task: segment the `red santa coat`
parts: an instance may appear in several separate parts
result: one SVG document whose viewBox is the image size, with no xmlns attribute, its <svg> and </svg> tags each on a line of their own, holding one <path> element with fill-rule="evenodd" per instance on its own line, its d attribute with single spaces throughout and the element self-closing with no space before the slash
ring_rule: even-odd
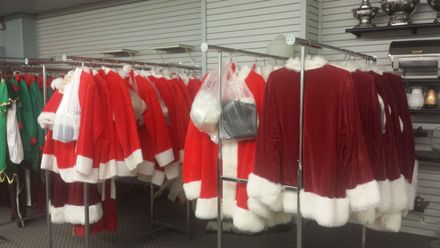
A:
<svg viewBox="0 0 440 248">
<path fill-rule="evenodd" d="M 217 159 L 218 149 L 216 144 L 211 141 L 209 135 L 201 132 L 190 122 L 188 129 L 185 146 L 185 154 L 183 166 L 183 177 L 185 193 L 188 199 L 197 199 L 196 213 L 196 217 L 202 219 L 212 219 L 217 217 Z M 241 231 L 252 232 L 258 232 L 263 230 L 266 226 L 266 220 L 255 213 L 249 210 L 247 203 L 248 199 L 245 185 L 228 182 L 223 182 L 223 215 L 228 218 L 232 218 L 234 226 Z M 255 159 L 255 140 L 239 141 L 226 141 L 223 145 L 223 175 L 233 177 L 237 177 L 246 179 L 252 170 Z M 261 113 L 263 103 L 264 89 L 264 79 L 253 71 L 248 68 L 243 68 L 240 73 L 239 77 L 246 82 L 254 96 L 257 107 L 257 111 Z M 285 218 L 282 222 L 287 222 Z"/>
<path fill-rule="evenodd" d="M 139 173 L 146 176 L 151 176 L 154 172 L 154 166 L 156 162 L 161 167 L 163 167 L 174 161 L 174 157 L 167 125 L 157 96 L 148 79 L 138 75 L 135 79 L 139 95 L 146 104 L 147 108 L 143 115 L 144 125 L 139 130 L 140 139 L 142 144 L 142 149 L 144 157 L 144 161 L 139 168 Z"/>
<path fill-rule="evenodd" d="M 304 108 L 303 167 L 304 188 L 301 192 L 301 211 L 304 217 L 313 219 L 323 226 L 339 226 L 345 224 L 349 218 L 350 210 L 359 211 L 374 207 L 379 203 L 379 188 L 373 177 L 363 134 L 361 128 L 352 78 L 349 72 L 327 65 L 325 60 L 319 57 L 306 59 Z M 296 213 L 296 192 L 282 192 L 282 185 L 296 185 L 297 171 L 299 124 L 299 75 L 300 63 L 298 59 L 290 59 L 285 67 L 272 73 L 267 82 L 263 116 L 260 120 L 260 126 L 257 141 L 256 161 L 255 170 L 249 177 L 247 189 L 249 196 L 254 198 L 275 210 L 280 210 L 290 213 Z"/>
<path fill-rule="evenodd" d="M 52 190 L 50 211 L 51 215 L 51 222 L 59 224 L 65 223 L 80 224 L 84 224 L 84 213 L 82 188 L 82 184 L 74 183 L 65 183 L 58 174 L 53 174 L 51 182 Z M 52 138 L 52 125 L 54 121 L 56 111 L 62 99 L 62 95 L 57 89 L 41 112 L 40 116 L 39 121 L 40 126 L 48 128 L 46 136 L 46 140 L 42 157 L 41 168 L 59 173 L 57 159 L 55 156 L 56 152 L 56 143 Z M 102 206 L 97 192 L 97 188 L 91 185 L 90 189 L 89 205 L 90 203 L 89 214 L 91 224 L 96 223 L 102 218 L 103 214 Z"/>
</svg>

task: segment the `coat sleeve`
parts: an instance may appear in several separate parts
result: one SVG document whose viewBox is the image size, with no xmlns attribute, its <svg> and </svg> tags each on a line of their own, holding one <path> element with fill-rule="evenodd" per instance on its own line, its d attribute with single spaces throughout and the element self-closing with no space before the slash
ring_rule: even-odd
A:
<svg viewBox="0 0 440 248">
<path fill-rule="evenodd" d="M 100 158 L 95 157 L 99 154 L 98 150 L 101 148 L 97 145 L 104 129 L 104 119 L 102 103 L 97 90 L 97 86 L 94 81 L 92 73 L 82 72 L 81 77 L 79 95 L 81 109 L 80 122 L 80 127 L 78 136 L 77 151 L 76 170 L 85 175 L 90 176 L 92 181 L 97 181 L 97 173 L 91 173 L 93 168 L 96 172 L 99 165 Z"/>
<path fill-rule="evenodd" d="M 249 179 L 247 187 L 248 196 L 254 198 L 267 205 L 271 205 L 275 203 L 279 197 L 282 187 L 280 182 L 281 176 L 281 145 L 282 139 L 281 132 L 281 128 L 278 122 L 279 118 L 278 113 L 279 110 L 276 103 L 276 93 L 273 88 L 273 85 L 277 83 L 278 78 L 272 74 L 267 83 L 264 98 L 263 112 L 259 124 L 256 145 L 256 158 L 254 172 L 249 175 Z"/>
<path fill-rule="evenodd" d="M 3 172 L 6 166 L 6 149 L 7 145 L 6 138 L 6 119 L 8 104 L 9 104 L 8 97 L 7 85 L 3 79 L 0 83 L 0 140 L 1 144 L 0 149 L 0 173 Z"/>
<path fill-rule="evenodd" d="M 183 168 L 182 172 L 183 180 L 183 186 L 187 199 L 191 200 L 199 198 L 201 189 L 201 180 L 202 153 L 203 148 L 202 139 L 204 134 L 199 131 L 194 125 L 191 121 L 190 121 L 186 138 L 185 145 L 185 154 L 183 162 Z"/>
<path fill-rule="evenodd" d="M 379 190 L 377 183 L 373 177 L 371 164 L 368 156 L 368 152 L 362 127 L 358 105 L 355 96 L 354 84 L 351 77 L 347 77 L 340 97 L 341 103 L 339 114 L 339 119 L 342 124 L 339 131 L 342 147 L 341 160 L 345 169 L 346 186 L 346 192 L 350 202 L 350 207 L 353 212 L 362 211 L 367 209 L 376 207 L 380 201 Z"/>
</svg>

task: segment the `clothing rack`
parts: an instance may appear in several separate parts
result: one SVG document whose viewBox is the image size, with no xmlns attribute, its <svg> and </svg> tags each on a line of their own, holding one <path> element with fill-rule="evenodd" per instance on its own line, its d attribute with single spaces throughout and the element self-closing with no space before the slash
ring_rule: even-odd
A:
<svg viewBox="0 0 440 248">
<path fill-rule="evenodd" d="M 296 232 L 297 240 L 296 248 L 303 248 L 303 243 L 302 239 L 303 233 L 303 223 L 300 206 L 300 192 L 303 187 L 303 180 L 302 173 L 303 169 L 302 158 L 303 128 L 304 79 L 306 48 L 328 49 L 337 51 L 354 57 L 358 57 L 376 63 L 376 57 L 324 44 L 315 41 L 299 38 L 289 34 L 286 38 L 286 44 L 300 47 L 300 88 L 299 139 L 299 155 L 297 171 L 297 187 L 286 185 L 281 186 L 286 190 L 297 192 L 297 213 L 296 217 L 297 233 Z M 247 184 L 248 180 L 241 178 L 230 177 L 222 175 L 222 141 L 220 133 L 222 122 L 222 117 L 223 113 L 221 100 L 220 103 L 220 109 L 221 111 L 219 120 L 218 135 L 217 174 L 217 185 L 218 189 L 217 198 L 217 247 L 222 248 L 223 224 L 222 200 L 223 196 L 223 181 L 226 181 Z M 222 99 L 222 73 L 223 53 L 232 53 L 255 57 L 262 57 L 267 58 L 287 60 L 287 57 L 273 55 L 236 49 L 202 43 L 201 48 L 202 52 L 214 51 L 218 53 L 218 70 L 220 90 L 219 89 L 220 99 Z M 366 228 L 362 226 L 362 234 L 361 247 L 366 248 Z"/>
<path fill-rule="evenodd" d="M 153 66 L 162 67 L 175 68 L 193 70 L 201 70 L 201 68 L 197 66 L 192 66 L 176 63 L 168 63 L 146 62 L 142 61 L 126 60 L 113 59 L 105 58 L 81 57 L 82 56 L 71 56 L 63 55 L 62 60 L 66 62 L 70 60 L 77 61 L 87 62 L 91 62 L 97 64 L 102 63 L 100 64 L 110 63 L 114 65 L 115 64 L 121 64 L 119 65 L 126 64 L 136 65 L 141 68 L 147 66 Z"/>
<path fill-rule="evenodd" d="M 72 56 L 62 55 L 62 61 L 40 59 L 25 59 L 25 65 L 40 65 L 43 71 L 44 99 L 44 103 L 47 103 L 46 82 L 46 65 L 65 65 L 76 66 L 80 65 L 83 67 L 86 65 L 94 67 L 109 66 L 121 66 L 124 64 L 130 64 L 140 69 L 144 69 L 146 65 L 151 66 L 165 67 L 192 70 L 200 70 L 200 68 L 196 66 L 189 66 L 180 64 L 168 63 L 140 62 L 142 61 L 129 61 L 116 59 L 98 58 L 88 57 Z M 184 233 L 188 236 L 188 241 L 191 237 L 190 212 L 190 203 L 187 199 L 186 206 L 186 226 L 182 227 L 158 221 L 155 220 L 154 207 L 154 187 L 152 183 L 150 185 L 150 214 L 152 231 L 145 236 L 152 237 L 161 233 L 158 232 L 165 230 L 172 230 Z M 88 248 L 90 245 L 90 233 L 89 210 L 89 201 L 88 183 L 83 183 L 83 193 L 85 216 L 85 226 L 84 247 Z M 45 171 L 46 189 L 46 197 L 47 209 L 50 209 L 50 181 L 49 172 Z M 50 213 L 48 210 L 47 218 L 47 222 L 49 238 L 49 242 L 48 247 L 52 247 L 52 226 Z M 153 229 L 155 225 L 161 227 L 156 230 Z"/>
<path fill-rule="evenodd" d="M 4 69 L 13 70 L 18 70 L 22 72 L 40 72 L 42 68 L 36 67 L 31 67 L 22 63 L 24 58 L 6 57 L 0 57 L 0 70 Z M 9 224 L 15 222 L 21 222 L 29 220 L 40 219 L 38 218 L 46 217 L 50 222 L 50 215 L 49 208 L 47 208 L 45 213 L 34 216 L 28 217 L 22 217 L 16 220 L 11 220 L 6 222 L 0 223 L 0 226 Z M 42 65 L 43 81 L 43 100 L 45 104 L 47 101 L 47 93 L 46 76 L 45 74 L 46 70 L 45 65 Z M 1 240 L 9 241 L 6 238 L 0 237 Z M 45 180 L 48 181 L 48 175 L 45 175 Z M 16 61 L 10 61 L 15 59 Z M 20 60 L 22 62 L 17 62 Z M 48 197 L 47 193 L 46 198 Z M 48 192 L 46 188 L 46 192 Z M 47 202 L 49 201 L 46 199 Z M 47 183 L 46 186 L 47 189 Z"/>
</svg>

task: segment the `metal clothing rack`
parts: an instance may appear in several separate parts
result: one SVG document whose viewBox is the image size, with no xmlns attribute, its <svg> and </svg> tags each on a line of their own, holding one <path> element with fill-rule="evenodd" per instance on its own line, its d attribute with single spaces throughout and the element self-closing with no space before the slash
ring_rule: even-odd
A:
<svg viewBox="0 0 440 248">
<path fill-rule="evenodd" d="M 127 64 L 131 64 L 137 68 L 145 68 L 146 65 L 151 66 L 165 67 L 192 70 L 200 70 L 200 68 L 196 66 L 192 66 L 170 63 L 159 63 L 135 61 L 120 60 L 116 59 L 71 56 L 63 55 L 62 58 L 63 61 L 46 60 L 40 59 L 25 59 L 25 65 L 41 65 L 43 71 L 44 103 L 47 103 L 46 82 L 46 65 L 50 64 L 53 65 L 69 65 L 76 66 L 80 65 L 83 67 L 86 65 L 94 67 L 100 67 L 104 65 L 111 66 Z M 181 232 L 187 234 L 188 240 L 191 238 L 190 211 L 190 203 L 187 199 L 186 208 L 186 226 L 184 227 L 177 226 L 155 220 L 154 209 L 154 189 L 153 184 L 150 184 L 150 200 L 151 208 L 150 213 L 152 224 L 152 230 L 155 225 L 161 227 L 157 230 L 153 230 L 145 236 L 153 236 L 159 232 L 166 229 Z M 90 233 L 89 210 L 89 198 L 88 183 L 83 183 L 83 195 L 85 215 L 85 225 L 84 247 L 88 248 L 90 245 Z M 46 197 L 47 209 L 50 209 L 50 175 L 48 171 L 45 172 L 46 188 Z M 47 219 L 47 223 L 49 238 L 49 247 L 52 247 L 52 226 L 50 213 L 48 210 Z"/>
<path fill-rule="evenodd" d="M 297 248 L 303 248 L 302 236 L 303 232 L 302 218 L 300 204 L 300 192 L 303 187 L 303 179 L 302 174 L 303 166 L 302 162 L 303 124 L 304 83 L 306 48 L 328 49 L 338 51 L 350 56 L 363 58 L 367 61 L 371 61 L 376 64 L 376 57 L 316 42 L 311 40 L 298 38 L 292 35 L 286 36 L 286 44 L 300 47 L 300 59 L 301 63 L 300 68 L 300 96 L 299 137 L 299 155 L 297 171 L 297 187 L 287 185 L 283 185 L 284 190 L 297 191 L 297 213 L 296 217 L 297 233 Z M 227 181 L 245 184 L 249 181 L 247 179 L 224 176 L 222 174 L 222 140 L 220 135 L 220 131 L 222 124 L 222 104 L 220 100 L 220 105 L 221 114 L 219 123 L 218 134 L 217 175 L 217 186 L 218 190 L 217 199 L 217 247 L 222 248 L 223 224 L 222 200 L 223 196 L 223 181 Z M 223 52 L 239 54 L 254 57 L 260 57 L 276 59 L 287 60 L 287 57 L 273 55 L 236 49 L 202 43 L 201 48 L 202 52 L 214 51 L 218 53 L 218 72 L 220 89 L 222 88 L 222 75 Z M 361 247 L 366 248 L 366 228 L 362 226 L 362 236 Z M 222 90 L 220 90 L 220 99 L 222 98 Z"/>
</svg>

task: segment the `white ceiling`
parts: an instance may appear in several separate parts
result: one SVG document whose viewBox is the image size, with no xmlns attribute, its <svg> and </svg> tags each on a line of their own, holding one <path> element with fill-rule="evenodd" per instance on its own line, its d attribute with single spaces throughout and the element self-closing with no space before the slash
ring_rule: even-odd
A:
<svg viewBox="0 0 440 248">
<path fill-rule="evenodd" d="M 30 13 L 37 14 L 45 12 L 71 8 L 89 4 L 94 4 L 100 2 L 111 2 L 111 0 L 0 0 L 0 16 L 5 16 L 16 13 Z"/>
</svg>

